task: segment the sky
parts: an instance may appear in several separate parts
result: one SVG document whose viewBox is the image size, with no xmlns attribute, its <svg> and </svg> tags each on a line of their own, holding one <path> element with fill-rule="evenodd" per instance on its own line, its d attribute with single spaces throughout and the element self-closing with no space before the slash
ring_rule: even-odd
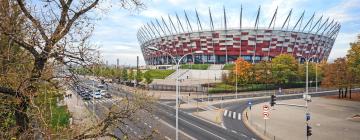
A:
<svg viewBox="0 0 360 140">
<path fill-rule="evenodd" d="M 136 65 L 136 56 L 140 57 L 140 65 L 145 65 L 144 61 L 136 35 L 138 29 L 146 23 L 162 17 L 166 20 L 169 14 L 174 22 L 175 18 L 175 13 L 179 13 L 179 18 L 184 20 L 184 10 L 188 13 L 190 22 L 196 27 L 196 22 L 195 9 L 198 11 L 200 19 L 204 27 L 202 28 L 209 28 L 209 22 L 208 9 L 211 9 L 215 27 L 222 27 L 224 22 L 220 22 L 223 17 L 223 7 L 226 7 L 228 26 L 232 28 L 239 28 L 239 16 L 241 4 L 243 8 L 243 26 L 253 27 L 254 25 L 258 7 L 261 6 L 260 20 L 259 27 L 266 27 L 270 23 L 273 13 L 278 5 L 278 14 L 275 25 L 280 26 L 285 20 L 291 8 L 293 8 L 293 13 L 290 19 L 290 25 L 295 23 L 305 9 L 305 14 L 304 18 L 308 20 L 315 11 L 316 19 L 322 16 L 340 22 L 341 28 L 334 45 L 328 61 L 332 61 L 340 57 L 344 57 L 350 47 L 349 43 L 357 41 L 357 37 L 360 33 L 360 0 L 143 0 L 146 7 L 140 10 L 128 10 L 121 8 L 119 4 L 115 2 L 101 3 L 102 10 L 96 11 L 101 19 L 95 22 L 95 29 L 91 41 L 98 46 L 104 62 L 108 61 L 108 64 L 116 64 L 116 59 L 119 59 L 120 65 Z"/>
</svg>

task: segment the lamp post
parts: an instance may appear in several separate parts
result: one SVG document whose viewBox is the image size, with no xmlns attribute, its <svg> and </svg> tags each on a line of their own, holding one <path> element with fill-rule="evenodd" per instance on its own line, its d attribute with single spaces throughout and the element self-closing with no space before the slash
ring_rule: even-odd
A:
<svg viewBox="0 0 360 140">
<path fill-rule="evenodd" d="M 153 51 L 157 51 L 162 52 L 169 55 L 172 58 L 176 65 L 176 140 L 178 140 L 178 119 L 179 103 L 179 65 L 182 59 L 187 56 L 190 55 L 192 55 L 196 53 L 196 54 L 200 54 L 203 52 L 201 51 L 197 51 L 185 54 L 179 59 L 178 60 L 177 62 L 174 56 L 173 57 L 170 53 L 157 49 L 159 48 L 152 47 L 148 47 L 149 50 Z"/>
</svg>

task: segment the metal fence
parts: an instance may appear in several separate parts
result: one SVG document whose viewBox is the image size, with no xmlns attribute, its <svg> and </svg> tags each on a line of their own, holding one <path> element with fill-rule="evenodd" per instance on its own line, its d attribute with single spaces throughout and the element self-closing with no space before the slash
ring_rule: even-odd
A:
<svg viewBox="0 0 360 140">
<path fill-rule="evenodd" d="M 153 85 L 149 85 L 149 89 L 153 90 L 166 91 L 175 91 L 176 89 L 176 85 L 167 85 L 155 84 Z M 179 86 L 180 88 L 180 92 L 201 92 L 205 91 L 204 87 L 202 87 L 199 85 L 195 86 Z"/>
</svg>

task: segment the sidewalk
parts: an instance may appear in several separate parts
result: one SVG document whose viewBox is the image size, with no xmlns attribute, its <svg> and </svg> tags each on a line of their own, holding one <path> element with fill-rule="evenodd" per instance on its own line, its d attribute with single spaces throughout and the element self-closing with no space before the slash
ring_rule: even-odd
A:
<svg viewBox="0 0 360 140">
<path fill-rule="evenodd" d="M 347 139 L 347 140 L 360 138 L 360 123 L 349 118 L 360 113 L 360 102 L 341 100 L 337 100 L 321 97 L 314 97 L 309 104 L 309 113 L 311 114 L 311 118 L 309 124 L 312 128 L 312 136 L 308 137 L 311 139 L 321 139 L 332 140 Z M 262 103 L 253 106 L 249 120 L 244 120 L 244 123 L 251 129 L 264 139 L 284 139 L 301 140 L 306 139 L 305 118 L 305 109 L 303 108 L 284 106 L 276 105 L 270 112 L 269 118 L 266 122 L 266 133 L 265 130 L 265 125 L 262 112 L 263 112 L 262 106 L 269 103 Z M 303 99 L 293 99 L 291 100 L 281 101 L 282 103 L 293 104 L 305 104 Z M 245 111 L 250 112 L 247 108 Z"/>
<path fill-rule="evenodd" d="M 97 121 L 97 119 L 93 116 L 91 112 L 89 112 L 87 108 L 86 108 L 82 99 L 75 93 L 72 90 L 66 89 L 66 94 L 72 94 L 72 97 L 64 97 L 64 101 L 68 108 L 69 112 L 70 112 L 72 117 L 72 121 L 70 121 L 70 127 L 79 132 L 82 130 L 90 126 L 88 125 L 91 124 Z"/>
</svg>

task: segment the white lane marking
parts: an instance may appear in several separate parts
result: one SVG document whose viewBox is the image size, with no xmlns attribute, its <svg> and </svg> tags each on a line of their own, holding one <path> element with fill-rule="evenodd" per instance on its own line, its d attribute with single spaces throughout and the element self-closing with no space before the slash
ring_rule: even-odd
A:
<svg viewBox="0 0 360 140">
<path fill-rule="evenodd" d="M 233 119 L 236 119 L 236 112 L 233 112 Z"/>
<path fill-rule="evenodd" d="M 241 133 L 241 136 L 248 138 L 247 137 L 245 134 Z"/>
<path fill-rule="evenodd" d="M 175 130 L 176 128 L 163 120 L 159 118 L 159 122 L 164 124 L 169 127 Z M 193 140 L 197 140 L 195 138 L 184 132 L 180 130 L 179 131 L 180 133 L 184 135 Z"/>
<path fill-rule="evenodd" d="M 149 125 L 145 122 L 144 124 L 147 125 Z"/>
<path fill-rule="evenodd" d="M 167 136 L 165 136 L 165 139 L 170 140 L 172 140 Z"/>
<path fill-rule="evenodd" d="M 148 124 L 149 128 L 153 128 L 151 127 L 153 126 L 149 125 Z"/>
<path fill-rule="evenodd" d="M 228 111 L 229 110 L 225 110 L 224 112 L 224 116 L 226 116 Z"/>
<path fill-rule="evenodd" d="M 228 116 L 229 117 L 231 117 L 232 113 L 232 111 L 229 111 Z"/>
<path fill-rule="evenodd" d="M 88 103 L 88 102 L 84 102 L 84 103 L 87 107 Z"/>
<path fill-rule="evenodd" d="M 210 134 L 219 138 L 220 139 L 225 140 L 225 139 L 213 133 L 202 128 L 187 121 L 181 118 L 178 118 L 188 124 L 193 126 L 206 132 Z"/>
<path fill-rule="evenodd" d="M 241 113 L 238 113 L 238 120 L 241 120 Z"/>
<path fill-rule="evenodd" d="M 231 132 L 236 133 L 237 133 L 235 130 L 231 130 Z"/>
</svg>

